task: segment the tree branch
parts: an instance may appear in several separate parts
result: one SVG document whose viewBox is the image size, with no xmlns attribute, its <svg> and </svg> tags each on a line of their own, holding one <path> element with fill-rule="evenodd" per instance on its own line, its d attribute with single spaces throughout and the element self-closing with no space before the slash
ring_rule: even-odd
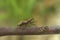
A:
<svg viewBox="0 0 60 40">
<path fill-rule="evenodd" d="M 0 28 L 0 36 L 11 35 L 39 35 L 52 34 L 60 34 L 60 27 L 58 26 L 50 26 L 52 27 L 48 26 L 46 27 L 28 27 L 24 29 L 20 28 Z"/>
</svg>

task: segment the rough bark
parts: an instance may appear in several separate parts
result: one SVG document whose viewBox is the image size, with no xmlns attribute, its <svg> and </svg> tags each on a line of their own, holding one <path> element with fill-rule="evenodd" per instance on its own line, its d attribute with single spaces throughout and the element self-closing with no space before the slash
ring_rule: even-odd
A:
<svg viewBox="0 0 60 40">
<path fill-rule="evenodd" d="M 45 27 L 28 27 L 24 29 L 22 28 L 6 28 L 8 27 L 4 28 L 0 28 L 0 36 L 11 35 L 44 35 L 47 34 L 45 35 L 50 34 L 59 34 L 60 32 L 60 27 L 58 26 L 53 26 L 49 27 L 51 26 L 47 26 Z"/>
</svg>

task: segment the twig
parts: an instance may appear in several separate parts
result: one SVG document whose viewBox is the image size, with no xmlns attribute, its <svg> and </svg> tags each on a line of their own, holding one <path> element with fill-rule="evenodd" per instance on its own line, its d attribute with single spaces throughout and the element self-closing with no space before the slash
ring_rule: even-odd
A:
<svg viewBox="0 0 60 40">
<path fill-rule="evenodd" d="M 24 29 L 20 28 L 19 29 L 17 28 L 0 28 L 0 36 L 11 35 L 39 35 L 52 34 L 60 34 L 60 27 L 59 26 L 55 26 L 49 27 L 51 26 L 47 27 L 49 26 L 45 27 L 29 27 Z"/>
</svg>

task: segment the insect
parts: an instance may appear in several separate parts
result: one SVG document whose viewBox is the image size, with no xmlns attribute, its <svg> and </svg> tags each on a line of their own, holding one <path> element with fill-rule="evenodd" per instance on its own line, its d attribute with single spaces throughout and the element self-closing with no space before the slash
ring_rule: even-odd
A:
<svg viewBox="0 0 60 40">
<path fill-rule="evenodd" d="M 16 26 L 20 26 L 18 27 L 23 29 L 27 27 L 31 27 L 31 25 L 33 25 L 34 20 L 33 22 L 33 20 L 35 19 L 31 18 L 29 19 L 21 22 Z"/>
</svg>

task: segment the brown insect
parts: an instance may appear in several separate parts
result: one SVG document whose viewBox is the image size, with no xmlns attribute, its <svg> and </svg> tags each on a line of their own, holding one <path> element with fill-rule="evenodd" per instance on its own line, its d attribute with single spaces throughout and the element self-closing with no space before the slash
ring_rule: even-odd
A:
<svg viewBox="0 0 60 40">
<path fill-rule="evenodd" d="M 31 18 L 29 19 L 21 22 L 16 26 L 19 26 L 19 28 L 24 28 L 28 27 L 28 25 L 33 23 L 33 18 Z"/>
</svg>

